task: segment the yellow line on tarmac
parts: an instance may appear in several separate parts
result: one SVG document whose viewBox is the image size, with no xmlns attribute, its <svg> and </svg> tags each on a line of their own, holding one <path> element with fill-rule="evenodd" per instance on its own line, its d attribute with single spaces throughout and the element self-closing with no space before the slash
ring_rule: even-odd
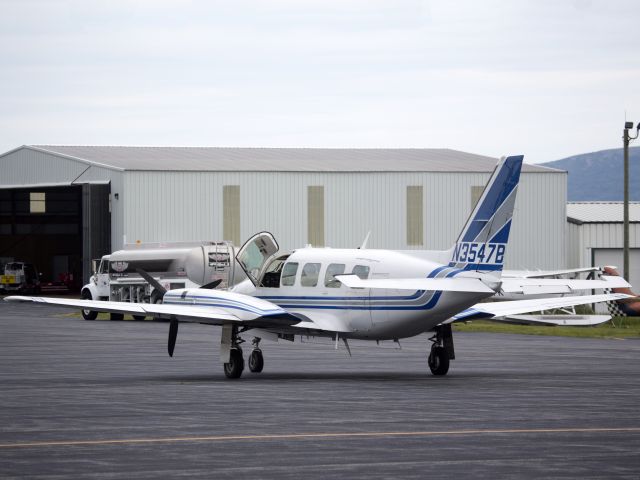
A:
<svg viewBox="0 0 640 480">
<path fill-rule="evenodd" d="M 528 434 L 541 433 L 546 434 L 569 433 L 640 433 L 640 427 L 618 428 L 608 428 L 552 428 L 530 429 L 489 429 L 467 430 L 433 431 L 379 432 L 348 432 L 326 433 L 280 434 L 244 435 L 200 436 L 182 437 L 130 438 L 94 440 L 71 440 L 13 443 L 0 444 L 1 449 L 14 448 L 52 447 L 59 446 L 79 446 L 162 443 L 195 442 L 253 441 L 278 440 L 362 438 L 409 437 L 482 435 L 507 434 Z"/>
</svg>

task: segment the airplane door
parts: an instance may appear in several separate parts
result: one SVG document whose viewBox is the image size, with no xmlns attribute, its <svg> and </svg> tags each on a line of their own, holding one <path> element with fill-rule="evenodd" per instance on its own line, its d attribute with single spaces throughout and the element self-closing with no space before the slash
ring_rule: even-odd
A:
<svg viewBox="0 0 640 480">
<path fill-rule="evenodd" d="M 388 300 L 398 291 L 386 289 L 369 289 L 369 303 L 371 314 L 371 321 L 373 327 L 379 326 L 384 323 L 388 322 L 390 317 L 388 308 Z M 389 278 L 390 276 L 388 269 L 377 263 L 372 270 L 371 279 L 382 279 Z"/>
<path fill-rule="evenodd" d="M 371 330 L 372 326 L 372 313 L 370 309 L 370 289 L 360 288 L 348 288 L 349 303 L 353 307 L 349 312 L 349 321 L 351 328 L 359 332 L 365 332 Z M 356 274 L 362 279 L 370 278 L 371 273 L 373 269 L 373 265 L 368 261 L 362 259 L 358 259 L 356 264 L 349 273 Z"/>
<path fill-rule="evenodd" d="M 262 269 L 272 256 L 278 252 L 279 247 L 273 235 L 268 232 L 260 232 L 252 237 L 241 247 L 236 256 L 236 259 L 247 275 L 253 284 L 257 286 L 260 273 Z"/>
</svg>

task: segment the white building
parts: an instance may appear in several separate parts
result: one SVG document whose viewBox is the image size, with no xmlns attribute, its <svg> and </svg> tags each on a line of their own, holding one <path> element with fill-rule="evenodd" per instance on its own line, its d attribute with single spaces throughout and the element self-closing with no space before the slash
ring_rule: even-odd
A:
<svg viewBox="0 0 640 480">
<path fill-rule="evenodd" d="M 623 212 L 623 202 L 576 202 L 567 204 L 568 236 L 567 260 L 569 268 L 585 266 L 595 266 L 599 267 L 608 265 L 617 266 L 621 275 L 623 271 L 623 245 L 624 241 Z M 629 282 L 635 287 L 640 286 L 640 202 L 631 202 L 629 209 L 630 232 L 629 237 L 630 250 L 629 261 L 630 273 Z"/>
<path fill-rule="evenodd" d="M 158 241 L 230 240 L 239 245 L 251 234 L 266 229 L 274 234 L 283 250 L 305 246 L 358 247 L 370 230 L 370 248 L 413 249 L 446 249 L 454 242 L 498 159 L 447 149 L 302 149 L 61 146 L 22 146 L 0 156 L 0 257 L 33 260 L 46 275 L 55 278 L 60 271 L 82 271 L 86 279 L 90 259 L 123 247 L 123 243 Z M 507 258 L 508 268 L 558 268 L 566 266 L 565 239 L 566 172 L 532 165 L 524 165 Z"/>
</svg>

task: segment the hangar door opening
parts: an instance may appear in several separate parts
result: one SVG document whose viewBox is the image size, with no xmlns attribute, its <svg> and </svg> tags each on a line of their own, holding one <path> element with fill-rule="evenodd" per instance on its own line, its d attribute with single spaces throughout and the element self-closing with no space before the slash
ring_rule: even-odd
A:
<svg viewBox="0 0 640 480">
<path fill-rule="evenodd" d="M 87 277 L 83 274 L 90 269 L 91 258 L 110 252 L 109 185 L 91 185 L 87 184 L 62 187 L 38 187 L 0 190 L 0 262 L 21 261 L 34 264 L 40 273 L 41 281 L 45 284 L 49 283 L 74 291 L 79 289 Z"/>
</svg>

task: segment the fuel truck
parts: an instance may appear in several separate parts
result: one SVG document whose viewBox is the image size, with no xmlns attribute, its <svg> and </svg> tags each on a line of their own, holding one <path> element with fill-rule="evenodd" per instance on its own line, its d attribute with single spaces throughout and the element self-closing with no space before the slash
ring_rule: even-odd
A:
<svg viewBox="0 0 640 480">
<path fill-rule="evenodd" d="M 89 300 L 107 300 L 121 302 L 150 303 L 162 303 L 162 295 L 139 274 L 137 270 L 143 270 L 159 282 L 166 290 L 182 288 L 196 288 L 220 280 L 220 284 L 216 288 L 224 289 L 234 285 L 245 279 L 246 275 L 235 259 L 235 248 L 230 241 L 214 242 L 137 243 L 125 245 L 125 248 L 93 261 L 93 273 L 88 283 L 81 289 L 81 298 Z M 94 320 L 98 313 L 90 310 L 82 310 L 82 317 L 87 320 Z M 121 320 L 124 315 L 111 312 L 111 320 Z M 145 316 L 133 316 L 141 321 Z"/>
</svg>

